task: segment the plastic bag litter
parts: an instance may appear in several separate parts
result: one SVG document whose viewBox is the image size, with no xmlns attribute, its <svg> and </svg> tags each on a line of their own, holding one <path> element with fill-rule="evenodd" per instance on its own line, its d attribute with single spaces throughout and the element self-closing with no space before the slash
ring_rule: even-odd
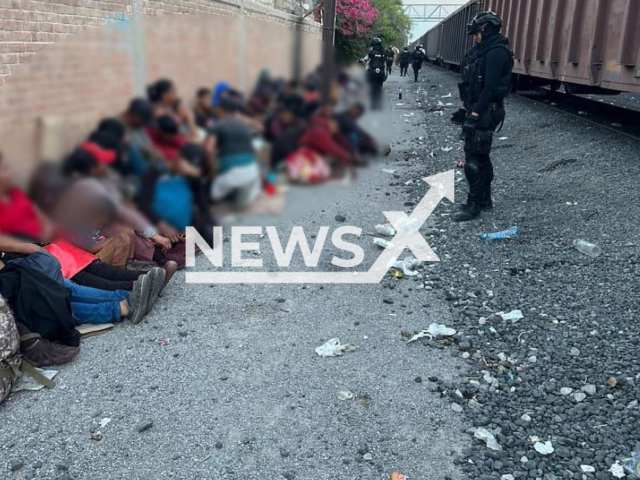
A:
<svg viewBox="0 0 640 480">
<path fill-rule="evenodd" d="M 338 338 L 334 338 L 329 340 L 320 346 L 315 349 L 316 354 L 321 357 L 328 357 L 341 356 L 343 353 L 355 351 L 356 347 L 350 344 L 341 344 Z"/>
<path fill-rule="evenodd" d="M 613 477 L 618 478 L 624 478 L 626 475 L 624 471 L 624 467 L 617 462 L 610 466 L 609 471 Z"/>
<path fill-rule="evenodd" d="M 625 468 L 632 474 L 639 478 L 640 478 L 640 452 L 633 452 L 631 458 L 625 460 Z"/>
<path fill-rule="evenodd" d="M 474 435 L 475 438 L 480 440 L 486 443 L 488 449 L 497 451 L 501 451 L 502 449 L 501 445 L 497 441 L 492 433 L 484 428 L 480 427 L 475 430 Z"/>
<path fill-rule="evenodd" d="M 406 259 L 403 261 L 398 261 L 394 262 L 392 266 L 397 269 L 401 270 L 405 276 L 413 277 L 418 275 L 418 272 L 414 270 L 421 262 L 411 256 L 410 258 Z"/>
<path fill-rule="evenodd" d="M 542 455 L 548 455 L 553 453 L 554 449 L 551 441 L 541 442 L 537 441 L 534 445 L 534 449 L 539 453 Z"/>
<path fill-rule="evenodd" d="M 500 312 L 496 314 L 501 317 L 503 321 L 511 321 L 514 323 L 523 318 L 524 318 L 524 316 L 521 311 L 522 310 L 514 310 L 508 313 Z"/>
<path fill-rule="evenodd" d="M 394 174 L 396 173 L 396 170 L 384 168 L 381 170 L 383 173 Z"/>
<path fill-rule="evenodd" d="M 374 244 L 382 248 L 392 247 L 393 245 L 390 241 L 380 238 L 374 238 L 373 241 Z"/>
<path fill-rule="evenodd" d="M 44 388 L 44 385 L 37 382 L 31 376 L 27 375 L 21 375 L 16 383 L 12 386 L 12 393 L 22 391 L 38 391 Z M 39 368 L 35 369 L 47 378 L 47 379 L 52 380 L 59 372 L 55 370 L 46 370 Z"/>
<path fill-rule="evenodd" d="M 395 228 L 391 225 L 387 224 L 383 225 L 384 224 L 379 224 L 374 227 L 374 231 L 380 235 L 393 236 L 397 233 L 396 232 Z"/>
<path fill-rule="evenodd" d="M 438 336 L 446 337 L 456 335 L 456 330 L 452 328 L 447 327 L 441 324 L 432 323 L 427 330 L 424 330 L 418 333 L 409 339 L 407 343 L 410 343 L 418 340 L 422 338 L 429 337 L 429 341 Z"/>
</svg>

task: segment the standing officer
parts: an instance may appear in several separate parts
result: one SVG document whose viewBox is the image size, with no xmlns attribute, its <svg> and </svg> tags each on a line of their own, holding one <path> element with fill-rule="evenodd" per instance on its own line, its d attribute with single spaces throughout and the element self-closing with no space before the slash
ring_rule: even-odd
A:
<svg viewBox="0 0 640 480">
<path fill-rule="evenodd" d="M 405 76 L 407 75 L 408 67 L 410 62 L 411 54 L 409 51 L 408 47 L 404 47 L 403 51 L 400 55 L 399 60 L 401 73 L 401 76 Z"/>
<path fill-rule="evenodd" d="M 391 47 L 390 47 L 385 51 L 386 69 L 387 76 L 391 75 L 392 71 L 393 61 L 394 61 L 395 53 Z"/>
<path fill-rule="evenodd" d="M 371 91 L 371 100 L 373 109 L 378 110 L 382 108 L 382 103 L 383 91 L 382 87 L 386 79 L 385 66 L 385 53 L 383 47 L 381 38 L 374 37 L 370 43 L 371 49 L 365 58 L 368 60 L 367 78 Z"/>
<path fill-rule="evenodd" d="M 424 61 L 426 61 L 426 55 L 424 51 L 424 47 L 421 45 L 417 45 L 414 51 L 411 55 L 411 60 L 412 66 L 414 73 L 415 82 L 418 83 L 418 75 Z"/>
<path fill-rule="evenodd" d="M 498 15 L 492 12 L 482 12 L 477 15 L 468 26 L 468 34 L 474 35 L 474 46 L 467 53 L 462 63 L 463 81 L 459 85 L 461 99 L 465 105 L 452 115 L 451 122 L 462 126 L 465 144 L 465 164 L 464 169 L 469 188 L 467 203 L 453 218 L 457 221 L 467 221 L 477 218 L 482 210 L 492 209 L 491 184 L 494 177 L 490 156 L 494 131 L 505 120 L 504 100 L 510 89 L 513 58 L 508 39 L 501 34 L 502 20 Z"/>
</svg>

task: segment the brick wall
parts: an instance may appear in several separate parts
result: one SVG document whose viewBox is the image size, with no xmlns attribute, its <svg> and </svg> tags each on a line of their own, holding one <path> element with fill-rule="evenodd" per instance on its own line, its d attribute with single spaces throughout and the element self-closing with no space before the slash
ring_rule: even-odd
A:
<svg viewBox="0 0 640 480">
<path fill-rule="evenodd" d="M 277 75 L 289 75 L 294 38 L 292 11 L 296 8 L 291 0 L 262 0 L 258 3 L 245 2 L 241 20 L 239 0 L 0 0 L 0 148 L 23 184 L 35 165 L 46 156 L 55 161 L 84 137 L 101 117 L 118 113 L 141 85 L 162 77 L 173 78 L 185 101 L 190 101 L 196 88 L 224 80 L 240 87 L 244 79 L 250 86 L 262 68 L 268 67 Z M 308 22 L 304 27 L 303 56 L 305 69 L 313 68 L 320 59 L 319 27 Z M 134 8 L 142 8 L 142 51 L 136 41 L 137 26 L 131 20 Z M 141 54 L 143 63 L 137 63 Z"/>
</svg>

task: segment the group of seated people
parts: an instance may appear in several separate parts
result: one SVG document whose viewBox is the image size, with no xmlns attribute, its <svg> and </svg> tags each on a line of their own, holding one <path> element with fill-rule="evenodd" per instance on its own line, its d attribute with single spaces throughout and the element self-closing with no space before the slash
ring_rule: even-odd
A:
<svg viewBox="0 0 640 480">
<path fill-rule="evenodd" d="M 366 156 L 377 153 L 377 143 L 357 124 L 365 109 L 357 102 L 336 113 L 337 94 L 331 101 L 320 101 L 318 74 L 311 74 L 302 82 L 273 79 L 263 71 L 252 93 L 247 97 L 226 83 L 199 89 L 191 107 L 182 101 L 172 80 L 160 79 L 148 87 L 147 98 L 133 98 L 121 114 L 101 120 L 90 134 L 62 162 L 42 163 L 33 175 L 27 191 L 15 184 L 7 161 L 0 156 L 0 293 L 12 310 L 21 335 L 21 351 L 26 360 L 38 367 L 68 362 L 79 353 L 79 325 L 114 323 L 126 319 L 137 325 L 146 316 L 176 271 L 185 266 L 184 231 L 190 225 L 212 244 L 214 220 L 210 210 L 213 204 L 226 203 L 241 210 L 270 192 L 274 178 L 286 177 L 291 182 L 315 183 L 356 173 L 355 168 L 366 163 Z M 348 79 L 343 73 L 336 78 L 334 92 L 338 92 Z"/>
</svg>

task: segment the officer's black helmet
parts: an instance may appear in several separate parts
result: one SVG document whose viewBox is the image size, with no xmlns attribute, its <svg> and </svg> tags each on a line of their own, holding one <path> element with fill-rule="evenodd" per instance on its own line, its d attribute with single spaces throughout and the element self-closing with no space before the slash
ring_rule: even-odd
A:
<svg viewBox="0 0 640 480">
<path fill-rule="evenodd" d="M 499 32 L 503 24 L 501 17 L 497 14 L 488 10 L 487 12 L 482 12 L 476 15 L 473 19 L 467 26 L 469 35 L 477 34 L 481 29 L 485 35 L 488 35 Z"/>
<path fill-rule="evenodd" d="M 372 39 L 370 45 L 372 47 L 379 45 L 382 45 L 382 41 L 380 38 L 376 37 L 375 37 L 373 38 Z"/>
</svg>

